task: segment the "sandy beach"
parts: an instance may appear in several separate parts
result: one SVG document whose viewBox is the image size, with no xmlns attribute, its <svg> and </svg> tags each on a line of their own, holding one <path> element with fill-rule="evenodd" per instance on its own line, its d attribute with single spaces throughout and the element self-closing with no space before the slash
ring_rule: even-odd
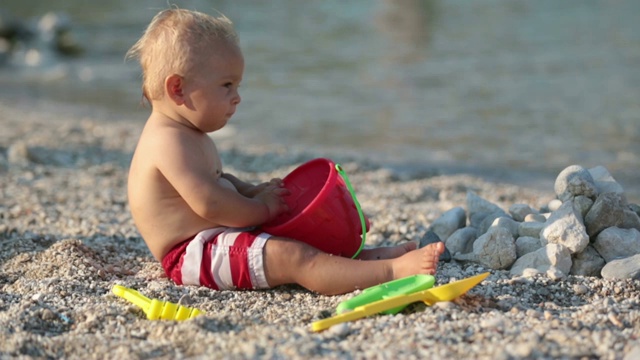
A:
<svg viewBox="0 0 640 360">
<path fill-rule="evenodd" d="M 128 210 L 126 191 L 127 166 L 143 123 L 139 121 L 100 121 L 109 114 L 83 116 L 58 106 L 0 103 L 0 358 L 152 359 L 211 358 L 246 359 L 250 358 L 457 359 L 640 359 L 640 281 L 574 276 L 553 280 L 543 275 L 513 278 L 508 271 L 488 270 L 474 263 L 442 262 L 436 275 L 438 285 L 489 271 L 491 276 L 458 300 L 430 306 L 415 303 L 397 315 L 379 315 L 333 327 L 320 333 L 311 332 L 311 322 L 331 315 L 338 303 L 360 292 L 331 297 L 317 295 L 297 286 L 286 286 L 264 291 L 217 291 L 189 286 L 177 286 L 167 279 L 160 265 L 153 259 L 136 230 Z M 554 198 L 553 188 L 542 190 L 492 182 L 464 174 L 444 174 L 438 169 L 398 174 L 373 161 L 354 158 L 337 158 L 349 175 L 364 210 L 372 222 L 366 245 L 388 245 L 419 240 L 433 221 L 452 207 L 464 206 L 468 190 L 506 209 L 517 202 L 540 208 Z M 306 160 L 327 155 L 275 147 L 239 147 L 228 137 L 219 142 L 226 169 L 254 182 L 283 176 Z M 147 320 L 139 308 L 112 294 L 111 289 L 117 284 L 135 289 L 145 295 L 199 309 L 206 314 L 184 322 Z"/>
</svg>

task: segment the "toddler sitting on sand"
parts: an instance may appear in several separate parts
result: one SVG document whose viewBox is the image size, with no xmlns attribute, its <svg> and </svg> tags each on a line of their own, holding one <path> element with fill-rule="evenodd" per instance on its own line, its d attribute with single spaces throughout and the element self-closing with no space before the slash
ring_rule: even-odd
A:
<svg viewBox="0 0 640 360">
<path fill-rule="evenodd" d="M 140 39 L 128 52 L 126 56 L 139 59 L 143 73 L 143 96 L 150 102 L 152 109 L 141 135 L 132 160 L 128 181 L 128 195 L 132 215 L 138 229 L 154 257 L 161 262 L 168 276 L 178 284 L 200 285 L 216 289 L 259 289 L 294 283 L 321 294 L 342 294 L 415 274 L 433 274 L 445 245 L 436 243 L 418 249 L 413 241 L 396 246 L 362 250 L 357 259 L 329 255 L 305 243 L 303 239 L 294 239 L 272 236 L 259 230 L 259 226 L 288 210 L 283 197 L 288 194 L 280 179 L 257 185 L 246 183 L 224 171 L 215 144 L 207 134 L 223 128 L 232 116 L 241 100 L 238 90 L 244 72 L 244 61 L 232 23 L 224 16 L 214 17 L 198 12 L 174 8 L 161 11 L 155 16 Z"/>
</svg>

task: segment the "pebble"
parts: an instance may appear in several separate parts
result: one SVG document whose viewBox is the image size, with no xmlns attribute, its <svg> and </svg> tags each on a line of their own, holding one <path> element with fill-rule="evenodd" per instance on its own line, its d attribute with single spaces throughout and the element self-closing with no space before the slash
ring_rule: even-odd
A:
<svg viewBox="0 0 640 360">
<path fill-rule="evenodd" d="M 589 290 L 587 286 L 580 284 L 575 284 L 573 287 L 573 289 L 576 295 L 582 295 L 588 292 Z"/>
<path fill-rule="evenodd" d="M 438 302 L 433 305 L 431 305 L 435 308 L 446 310 L 452 310 L 458 307 L 454 302 L 450 301 L 441 301 L 443 302 Z"/>
<path fill-rule="evenodd" d="M 330 327 L 327 332 L 327 335 L 332 336 L 339 337 L 343 337 L 347 335 L 350 331 L 350 327 L 348 323 L 341 323 Z"/>
</svg>

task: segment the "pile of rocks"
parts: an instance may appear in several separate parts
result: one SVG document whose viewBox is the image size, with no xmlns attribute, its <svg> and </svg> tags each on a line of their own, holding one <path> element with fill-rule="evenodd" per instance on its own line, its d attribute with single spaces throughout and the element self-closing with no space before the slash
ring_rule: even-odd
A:
<svg viewBox="0 0 640 360">
<path fill-rule="evenodd" d="M 436 235 L 445 242 L 446 247 L 454 260 L 475 262 L 494 270 L 509 270 L 513 276 L 529 276 L 545 272 L 550 278 L 562 278 L 568 275 L 599 276 L 605 278 L 640 279 L 640 206 L 628 202 L 621 185 L 614 179 L 606 168 L 601 166 L 586 169 L 578 165 L 572 165 L 561 171 L 555 182 L 556 199 L 552 200 L 545 208 L 535 209 L 526 204 L 514 204 L 507 211 L 471 192 L 466 193 L 467 212 L 461 207 L 456 207 L 446 212 L 431 224 L 427 234 Z"/>
</svg>

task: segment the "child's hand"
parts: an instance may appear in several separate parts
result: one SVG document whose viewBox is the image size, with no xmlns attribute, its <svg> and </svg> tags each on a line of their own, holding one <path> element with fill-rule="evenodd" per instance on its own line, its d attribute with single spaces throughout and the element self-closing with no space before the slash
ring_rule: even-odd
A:
<svg viewBox="0 0 640 360">
<path fill-rule="evenodd" d="M 256 185 L 253 186 L 245 190 L 243 194 L 244 195 L 248 197 L 255 197 L 270 185 L 274 185 L 282 188 L 284 185 L 282 179 L 278 178 L 274 178 L 267 182 Z"/>
<path fill-rule="evenodd" d="M 285 196 L 290 195 L 290 191 L 282 186 L 281 180 L 278 182 L 273 180 L 280 180 L 278 179 L 272 179 L 271 183 L 260 184 L 265 186 L 262 186 L 262 191 L 261 191 L 253 197 L 265 204 L 269 210 L 269 218 L 267 222 L 272 220 L 279 215 L 290 210 L 284 198 Z"/>
</svg>

